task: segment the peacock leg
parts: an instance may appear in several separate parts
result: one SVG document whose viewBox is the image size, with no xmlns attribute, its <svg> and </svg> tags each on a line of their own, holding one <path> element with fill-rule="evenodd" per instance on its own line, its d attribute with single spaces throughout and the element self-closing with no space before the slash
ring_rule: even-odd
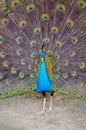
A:
<svg viewBox="0 0 86 130">
<path fill-rule="evenodd" d="M 52 105 L 53 93 L 51 93 L 50 99 L 50 103 L 49 112 L 53 112 L 53 108 L 51 107 L 54 105 Z"/>
<path fill-rule="evenodd" d="M 43 102 L 43 107 L 41 113 L 42 114 L 46 114 L 45 111 L 46 98 L 46 93 L 45 92 L 41 93 L 43 94 L 44 101 Z"/>
</svg>

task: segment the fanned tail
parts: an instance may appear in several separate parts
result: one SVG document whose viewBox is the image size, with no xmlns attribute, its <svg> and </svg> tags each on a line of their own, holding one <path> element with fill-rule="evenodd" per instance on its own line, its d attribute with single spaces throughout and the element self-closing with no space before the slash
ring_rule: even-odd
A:
<svg viewBox="0 0 86 130">
<path fill-rule="evenodd" d="M 0 14 L 0 92 L 2 97 L 6 97 L 11 94 L 15 95 L 19 93 L 31 90 L 35 90 L 36 86 L 39 69 L 40 59 L 40 50 L 42 45 L 45 44 L 45 48 L 47 67 L 48 72 L 53 80 L 53 88 L 54 90 L 64 94 L 74 96 L 80 98 L 86 99 L 86 42 L 86 2 L 83 0 L 49 0 L 51 1 L 45 0 L 7 0 L 3 6 L 0 5 L 1 9 Z"/>
</svg>

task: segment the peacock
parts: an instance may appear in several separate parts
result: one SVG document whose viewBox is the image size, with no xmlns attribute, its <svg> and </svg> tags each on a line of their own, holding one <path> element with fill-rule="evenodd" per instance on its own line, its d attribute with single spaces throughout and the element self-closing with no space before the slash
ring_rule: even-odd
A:
<svg viewBox="0 0 86 130">
<path fill-rule="evenodd" d="M 86 100 L 86 1 L 84 0 L 0 0 L 0 99 L 11 97 L 23 93 L 33 91 L 40 93 L 42 93 L 44 101 L 43 104 L 43 108 L 42 113 L 46 112 L 45 111 L 46 96 L 46 92 L 50 92 L 50 106 L 49 111 L 52 111 L 52 98 L 55 92 L 71 97 L 75 97 L 79 99 Z"/>
</svg>

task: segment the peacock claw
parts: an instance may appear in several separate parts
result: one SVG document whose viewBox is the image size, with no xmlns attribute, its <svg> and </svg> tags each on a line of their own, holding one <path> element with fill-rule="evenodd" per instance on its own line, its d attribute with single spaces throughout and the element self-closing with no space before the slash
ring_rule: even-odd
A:
<svg viewBox="0 0 86 130">
<path fill-rule="evenodd" d="M 39 113 L 42 115 L 47 115 L 47 113 L 43 110 Z"/>
</svg>

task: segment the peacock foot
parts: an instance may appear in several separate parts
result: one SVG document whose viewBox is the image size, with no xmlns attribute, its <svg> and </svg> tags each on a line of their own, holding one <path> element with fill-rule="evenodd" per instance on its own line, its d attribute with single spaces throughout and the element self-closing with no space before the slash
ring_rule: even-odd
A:
<svg viewBox="0 0 86 130">
<path fill-rule="evenodd" d="M 53 110 L 51 106 L 48 111 L 49 112 L 53 112 Z"/>
<path fill-rule="evenodd" d="M 47 113 L 43 110 L 39 113 L 42 115 L 47 115 Z"/>
</svg>

